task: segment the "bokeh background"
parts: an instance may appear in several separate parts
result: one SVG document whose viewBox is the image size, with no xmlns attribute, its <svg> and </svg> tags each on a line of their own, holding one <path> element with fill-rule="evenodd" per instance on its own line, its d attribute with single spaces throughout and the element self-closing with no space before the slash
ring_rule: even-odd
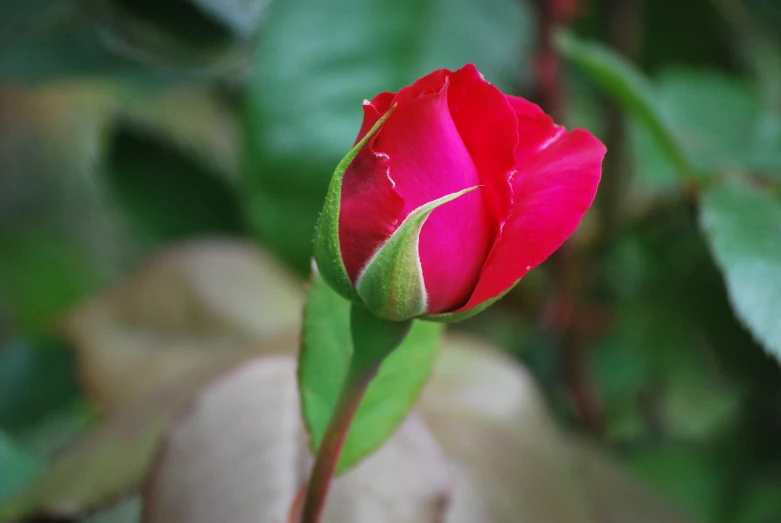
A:
<svg viewBox="0 0 781 523">
<path fill-rule="evenodd" d="M 313 227 L 333 168 L 351 145 L 361 121 L 361 102 L 384 90 L 396 90 L 438 67 L 458 68 L 469 61 L 503 91 L 531 98 L 568 127 L 585 127 L 605 141 L 609 151 L 597 201 L 572 239 L 495 307 L 450 331 L 439 364 L 415 414 L 386 448 L 338 485 L 328 522 L 634 522 L 771 523 L 781 521 L 781 179 L 781 3 L 772 0 L 5 0 L 0 1 L 0 521 L 82 521 L 110 523 L 150 522 L 281 521 L 302 477 L 293 371 Z"/>
</svg>

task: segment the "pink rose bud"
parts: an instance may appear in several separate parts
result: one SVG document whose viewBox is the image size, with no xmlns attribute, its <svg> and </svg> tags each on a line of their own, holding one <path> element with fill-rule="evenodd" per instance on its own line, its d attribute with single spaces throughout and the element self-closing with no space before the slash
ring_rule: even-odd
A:
<svg viewBox="0 0 781 523">
<path fill-rule="evenodd" d="M 342 295 L 365 306 L 376 315 L 398 321 L 415 317 L 443 321 L 456 321 L 474 315 L 508 292 L 524 275 L 551 255 L 574 231 L 595 197 L 606 147 L 586 130 L 569 131 L 558 125 L 535 104 L 500 92 L 470 64 L 454 72 L 443 69 L 432 73 L 396 93 L 385 92 L 364 103 L 364 120 L 355 146 L 335 171 L 315 238 L 315 259 L 322 276 Z"/>
</svg>

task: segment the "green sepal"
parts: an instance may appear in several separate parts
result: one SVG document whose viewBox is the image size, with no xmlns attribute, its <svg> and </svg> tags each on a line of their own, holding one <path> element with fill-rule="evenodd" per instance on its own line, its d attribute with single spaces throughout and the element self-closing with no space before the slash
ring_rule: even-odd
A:
<svg viewBox="0 0 781 523">
<path fill-rule="evenodd" d="M 381 318 L 393 321 L 402 321 L 422 315 L 427 311 L 427 296 L 418 249 L 420 232 L 428 217 L 436 208 L 461 196 L 480 186 L 475 186 L 442 197 L 419 207 L 409 214 L 399 227 L 371 258 L 359 277 L 356 286 L 359 297 L 370 311 Z"/>
<path fill-rule="evenodd" d="M 420 319 L 422 320 L 441 323 L 457 323 L 471 318 L 484 310 L 505 296 L 520 280 L 518 280 L 511 286 L 500 294 L 495 297 L 480 303 L 473 307 L 463 311 L 421 316 Z"/>
<path fill-rule="evenodd" d="M 379 119 L 365 136 L 356 144 L 338 164 L 330 182 L 324 206 L 317 223 L 314 241 L 314 256 L 319 272 L 327 283 L 342 296 L 351 301 L 359 301 L 358 296 L 347 273 L 341 254 L 339 231 L 340 203 L 344 173 L 360 151 L 377 132 L 394 111 L 396 106 L 394 105 Z"/>
</svg>

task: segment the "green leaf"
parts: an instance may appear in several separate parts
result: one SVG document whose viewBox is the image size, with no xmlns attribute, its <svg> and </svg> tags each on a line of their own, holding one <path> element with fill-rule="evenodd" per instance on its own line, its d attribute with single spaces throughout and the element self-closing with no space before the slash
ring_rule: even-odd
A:
<svg viewBox="0 0 781 523">
<path fill-rule="evenodd" d="M 28 332 L 45 332 L 50 330 L 56 317 L 66 309 L 98 287 L 104 275 L 99 273 L 94 259 L 71 237 L 34 227 L 32 230 L 12 231 L 0 231 L 0 303 L 9 307 L 19 325 Z"/>
<path fill-rule="evenodd" d="M 672 69 L 665 72 L 656 79 L 657 99 L 666 117 L 671 124 L 677 140 L 685 149 L 699 171 L 712 171 L 719 167 L 750 162 L 751 158 L 748 153 L 755 138 L 761 111 L 759 99 L 740 78 L 728 76 L 719 72 Z"/>
<path fill-rule="evenodd" d="M 230 2 L 210 0 L 96 0 L 84 1 L 62 0 L 33 0 L 29 2 L 5 2 L 8 6 L 0 6 L 0 79 L 21 79 L 34 82 L 83 75 L 111 75 L 122 79 L 164 81 L 173 79 L 175 73 L 201 77 L 205 73 L 226 73 L 243 67 L 267 0 L 245 0 Z"/>
<path fill-rule="evenodd" d="M 81 398 L 76 375 L 76 367 L 73 355 L 62 343 L 47 341 L 17 340 L 0 346 L 0 426 L 15 436 L 22 432 L 30 429 L 42 419 L 62 410 Z"/>
<path fill-rule="evenodd" d="M 676 167 L 680 175 L 689 178 L 694 175 L 694 168 L 684 149 L 675 134 L 673 129 L 655 99 L 656 95 L 652 86 L 636 67 L 607 47 L 596 43 L 585 42 L 566 32 L 562 32 L 557 35 L 556 44 L 561 53 L 585 71 L 603 89 L 620 103 L 631 114 L 635 115 L 650 131 Z"/>
<path fill-rule="evenodd" d="M 418 249 L 420 232 L 428 217 L 435 209 L 477 188 L 477 186 L 444 196 L 419 207 L 410 213 L 399 227 L 373 256 L 359 277 L 356 286 L 360 298 L 375 315 L 394 321 L 400 321 L 415 317 L 425 313 L 428 299 Z"/>
<path fill-rule="evenodd" d="M 9 438 L 0 431 L 0 504 L 32 478 L 44 467 L 42 460 L 20 448 Z"/>
<path fill-rule="evenodd" d="M 409 413 L 431 372 L 441 342 L 443 326 L 428 322 L 415 322 L 407 338 L 383 363 L 379 373 L 370 386 L 353 422 L 342 453 L 339 470 L 344 471 L 381 446 Z M 350 303 L 335 292 L 316 274 L 311 285 L 305 310 L 302 348 L 299 359 L 299 385 L 304 416 L 310 434 L 312 448 L 319 447 L 337 401 L 350 364 L 353 348 L 350 331 Z"/>
<path fill-rule="evenodd" d="M 740 425 L 746 389 L 738 378 L 741 373 L 753 380 L 759 375 L 749 366 L 756 360 L 767 368 L 767 358 L 737 321 L 730 307 L 720 274 L 711 257 L 703 235 L 685 207 L 672 209 L 665 207 L 657 210 L 647 226 L 613 244 L 602 261 L 605 274 L 610 275 L 606 285 L 615 298 L 611 326 L 594 346 L 592 362 L 593 375 L 602 394 L 610 438 L 625 441 L 657 434 L 676 441 L 711 440 Z"/>
<path fill-rule="evenodd" d="M 778 519 L 778 515 L 781 514 L 781 498 L 777 495 L 781 490 L 781 482 L 775 477 L 745 483 L 741 492 L 738 514 L 733 520 L 737 523 L 769 523 Z"/>
<path fill-rule="evenodd" d="M 693 305 L 680 295 L 650 298 L 644 295 L 641 300 L 619 302 L 613 330 L 595 348 L 593 361 L 594 373 L 604 398 L 609 422 L 608 430 L 611 437 L 624 439 L 644 437 L 653 422 L 662 427 L 666 437 L 684 440 L 705 440 L 733 426 L 740 411 L 741 403 L 741 389 L 726 375 L 726 369 L 713 363 L 715 348 L 710 338 L 718 335 L 713 333 L 703 334 L 704 330 L 691 319 Z M 646 400 L 653 404 L 653 419 L 642 409 L 638 409 L 638 402 Z"/>
<path fill-rule="evenodd" d="M 665 446 L 641 447 L 631 452 L 627 459 L 628 465 L 634 473 L 648 484 L 655 487 L 677 505 L 686 509 L 701 521 L 719 521 L 723 505 L 720 501 L 728 484 L 729 477 L 720 460 L 699 448 L 664 445 Z"/>
<path fill-rule="evenodd" d="M 700 213 L 700 220 L 714 256 L 724 275 L 731 303 L 738 317 L 760 343 L 777 359 L 781 359 L 781 274 L 781 201 L 771 195 L 756 188 L 736 183 L 727 183 L 707 190 L 703 195 Z"/>
<path fill-rule="evenodd" d="M 257 50 L 255 71 L 248 94 L 246 117 L 248 154 L 243 175 L 248 215 L 264 241 L 305 275 L 309 271 L 312 249 L 310 238 L 298 231 L 313 231 L 334 166 L 354 142 L 362 119 L 361 101 L 384 91 L 395 91 L 440 67 L 457 68 L 472 61 L 491 83 L 510 92 L 522 83 L 536 38 L 528 0 L 411 0 L 400 2 L 393 0 L 328 0 L 284 0 L 270 4 Z M 469 31 L 463 30 L 468 19 Z"/>
<path fill-rule="evenodd" d="M 152 246 L 203 235 L 236 234 L 242 231 L 243 226 L 240 208 L 232 188 L 216 173 L 164 143 L 158 142 L 137 132 L 131 128 L 121 128 L 115 135 L 109 158 L 109 173 L 107 177 L 110 191 L 125 213 L 129 222 L 137 236 L 145 245 Z"/>
<path fill-rule="evenodd" d="M 271 0 L 191 0 L 194 5 L 198 6 L 201 10 L 226 26 L 239 38 L 250 38 L 258 28 L 264 11 Z"/>
<path fill-rule="evenodd" d="M 231 27 L 225 25 L 216 17 L 214 8 L 209 15 L 196 1 L 166 0 L 93 0 L 90 5 L 92 14 L 104 26 L 113 33 L 113 37 L 125 45 L 125 49 L 120 45 L 114 47 L 143 61 L 157 61 L 163 58 L 175 58 L 179 61 L 189 62 L 200 53 L 208 54 L 217 52 L 220 48 L 228 44 L 233 36 Z M 151 56 L 157 54 L 163 56 Z"/>
<path fill-rule="evenodd" d="M 317 224 L 314 245 L 314 257 L 318 264 L 318 268 L 324 279 L 336 289 L 345 298 L 357 301 L 357 296 L 346 270 L 342 257 L 339 236 L 339 223 L 342 182 L 344 173 L 360 151 L 366 144 L 378 131 L 395 109 L 395 105 L 379 119 L 365 136 L 356 144 L 338 164 L 331 180 L 322 213 Z"/>
<path fill-rule="evenodd" d="M 144 507 L 139 496 L 134 496 L 123 500 L 117 504 L 111 507 L 96 513 L 83 520 L 82 523 L 138 523 L 142 520 Z"/>
<path fill-rule="evenodd" d="M 4 89 L 0 95 L 0 139 L 5 152 L 0 155 L 0 170 L 3 174 L 3 188 L 0 192 L 0 306 L 12 315 L 14 324 L 26 332 L 43 331 L 51 328 L 64 309 L 116 276 L 132 244 L 114 211 L 107 203 L 98 170 L 105 128 L 116 93 L 105 86 L 75 84 L 70 87 L 61 85 L 38 89 Z"/>
<path fill-rule="evenodd" d="M 36 6 L 37 10 L 15 9 L 9 17 L 4 8 L 0 13 L 0 20 L 11 22 L 0 26 L 0 79 L 38 82 L 84 75 L 111 75 L 125 79 L 131 78 L 136 79 L 149 76 L 151 72 L 130 58 L 119 55 L 109 48 L 105 34 L 97 29 L 94 18 L 85 8 L 87 2 L 75 2 L 68 0 L 36 0 L 32 2 L 5 2 L 15 7 L 30 4 Z"/>
<path fill-rule="evenodd" d="M 748 83 L 739 78 L 715 71 L 672 68 L 664 71 L 655 78 L 655 100 L 664 117 L 669 123 L 677 142 L 681 144 L 698 172 L 707 173 L 739 169 L 764 172 L 781 171 L 781 127 L 775 123 L 776 119 L 763 106 L 761 99 Z M 641 180 L 654 188 L 675 182 L 675 166 L 660 148 L 646 128 L 636 125 L 631 134 L 637 167 Z"/>
<path fill-rule="evenodd" d="M 774 39 L 776 42 L 781 41 L 781 10 L 775 2 L 764 0 L 729 0 L 729 3 L 739 5 L 745 14 L 751 17 L 751 21 L 762 26 L 761 32 Z"/>
<path fill-rule="evenodd" d="M 21 79 L 29 81 L 39 81 L 72 75 L 110 71 L 119 74 L 139 72 L 129 60 L 120 59 L 107 50 L 93 25 L 93 21 L 80 3 L 63 0 L 35 0 L 30 2 L 4 2 L 8 6 L 14 6 L 9 10 L 5 5 L 0 12 L 0 80 Z"/>
</svg>

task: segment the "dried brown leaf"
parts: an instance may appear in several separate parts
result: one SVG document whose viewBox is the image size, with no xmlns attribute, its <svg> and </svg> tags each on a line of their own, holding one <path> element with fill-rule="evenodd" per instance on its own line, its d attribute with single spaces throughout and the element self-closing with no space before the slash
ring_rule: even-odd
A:
<svg viewBox="0 0 781 523">
<path fill-rule="evenodd" d="M 286 331 L 299 329 L 302 301 L 302 286 L 272 260 L 269 255 L 247 243 L 224 239 L 211 239 L 191 242 L 167 249 L 150 259 L 142 268 L 70 312 L 63 322 L 63 333 L 76 349 L 83 381 L 91 397 L 104 409 L 110 409 L 172 380 L 209 365 L 218 353 L 251 351 L 265 339 Z M 286 353 L 295 350 L 293 346 L 285 348 Z"/>
<path fill-rule="evenodd" d="M 692 521 L 669 507 L 667 502 L 647 489 L 601 453 L 564 434 L 553 421 L 531 375 L 517 363 L 479 338 L 451 335 L 446 342 L 431 381 L 420 398 L 419 411 L 447 455 L 457 463 L 454 474 L 455 489 L 446 519 L 447 523 L 649 523 L 653 522 L 682 523 Z"/>
<path fill-rule="evenodd" d="M 285 521 L 301 484 L 305 481 L 311 462 L 299 409 L 295 376 L 295 360 L 279 357 L 256 360 L 220 379 L 203 392 L 169 433 L 157 467 L 146 488 L 145 522 L 152 523 L 175 521 L 183 523 L 208 523 L 219 521 L 258 523 L 280 523 Z M 334 481 L 322 523 L 436 523 L 445 494 L 447 471 L 444 459 L 436 443 L 421 422 L 413 417 L 408 420 L 385 446 L 354 469 Z"/>
<path fill-rule="evenodd" d="M 15 521 L 34 514 L 43 514 L 61 517 L 78 517 L 109 504 L 137 490 L 153 463 L 160 439 L 171 420 L 204 386 L 228 370 L 250 357 L 253 353 L 236 352 L 217 355 L 209 365 L 190 373 L 114 410 L 100 424 L 81 439 L 56 456 L 46 471 L 28 487 L 0 508 L 0 523 Z M 295 336 L 287 335 L 268 342 L 259 352 L 288 351 L 295 343 Z"/>
</svg>

